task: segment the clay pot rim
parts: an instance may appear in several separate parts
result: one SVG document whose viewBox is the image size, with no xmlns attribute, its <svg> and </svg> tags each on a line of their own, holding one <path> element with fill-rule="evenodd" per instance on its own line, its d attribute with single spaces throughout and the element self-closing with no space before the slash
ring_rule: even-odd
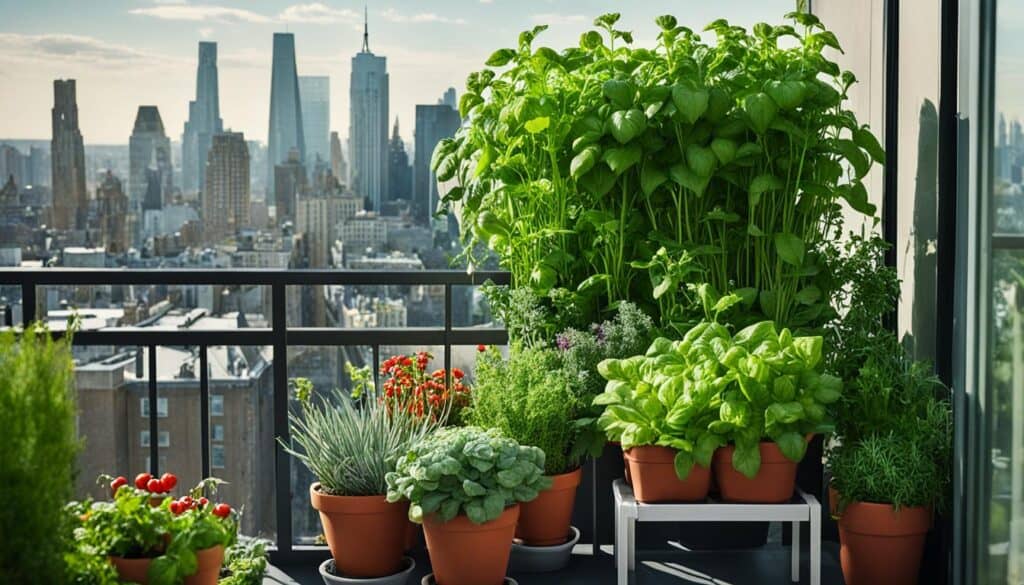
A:
<svg viewBox="0 0 1024 585">
<path fill-rule="evenodd" d="M 674 465 L 674 458 L 678 450 L 671 447 L 656 445 L 643 445 L 632 447 L 623 451 L 625 459 L 641 463 Z M 704 467 L 703 466 L 695 462 L 696 466 Z"/>
<path fill-rule="evenodd" d="M 793 461 L 784 455 L 781 450 L 775 442 L 770 440 L 763 440 L 759 442 L 759 448 L 762 464 L 791 463 L 799 463 Z M 715 458 L 727 458 L 730 465 L 732 454 L 735 450 L 735 444 L 730 444 L 717 448 L 714 455 Z"/>
<path fill-rule="evenodd" d="M 318 481 L 310 485 L 310 502 L 312 507 L 318 511 L 330 513 L 341 513 L 353 515 L 373 515 L 382 513 L 389 509 L 389 506 L 396 506 L 409 505 L 406 501 L 391 503 L 387 502 L 386 495 L 346 496 L 329 494 L 324 491 Z"/>
<path fill-rule="evenodd" d="M 426 529 L 428 524 L 434 528 L 449 532 L 479 532 L 499 529 L 518 523 L 520 509 L 519 502 L 505 508 L 499 517 L 481 524 L 475 524 L 462 512 L 446 522 L 441 522 L 436 519 L 436 514 L 430 514 L 423 517 L 423 525 Z"/>
<path fill-rule="evenodd" d="M 552 480 L 552 484 L 546 491 L 560 491 L 574 489 L 579 486 L 582 480 L 582 466 L 565 473 L 546 476 Z"/>
<path fill-rule="evenodd" d="M 926 533 L 931 529 L 933 517 L 931 506 L 901 506 L 898 511 L 893 504 L 870 502 L 850 502 L 837 516 L 839 525 L 845 530 L 859 534 L 881 536 L 896 536 Z"/>
</svg>

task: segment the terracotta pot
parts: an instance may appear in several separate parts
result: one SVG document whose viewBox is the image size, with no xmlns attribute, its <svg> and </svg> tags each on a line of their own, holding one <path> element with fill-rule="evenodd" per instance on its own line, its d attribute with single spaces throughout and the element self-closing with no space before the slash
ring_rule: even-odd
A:
<svg viewBox="0 0 1024 585">
<path fill-rule="evenodd" d="M 751 480 L 735 469 L 732 464 L 734 446 L 721 447 L 716 451 L 713 462 L 714 471 L 722 500 L 732 502 L 763 503 L 782 503 L 790 500 L 794 492 L 797 464 L 785 457 L 774 442 L 760 442 L 761 466 L 756 476 Z"/>
<path fill-rule="evenodd" d="M 624 478 L 627 485 L 632 485 L 629 466 L 624 451 L 621 451 L 621 443 L 618 441 L 608 441 L 608 444 L 613 445 L 619 448 L 622 453 L 623 462 Z"/>
<path fill-rule="evenodd" d="M 108 557 L 117 571 L 120 581 L 127 582 L 133 582 L 139 585 L 148 585 L 148 569 L 153 560 L 152 558 L 128 558 L 113 556 Z"/>
<path fill-rule="evenodd" d="M 196 552 L 198 563 L 197 571 L 191 575 L 185 578 L 184 585 L 216 585 L 218 581 L 221 568 L 223 564 L 225 550 L 222 544 L 205 549 Z"/>
<path fill-rule="evenodd" d="M 519 504 L 506 509 L 497 519 L 478 525 L 473 523 L 462 514 L 447 522 L 440 522 L 434 514 L 424 518 L 424 532 L 432 568 L 438 585 L 500 585 L 504 582 L 516 525 L 520 512 Z"/>
<path fill-rule="evenodd" d="M 571 535 L 570 526 L 577 488 L 581 482 L 582 470 L 578 468 L 573 472 L 552 476 L 552 484 L 550 488 L 541 492 L 534 500 L 520 504 L 520 515 L 514 536 L 528 546 L 553 546 L 562 544 L 568 541 Z"/>
<path fill-rule="evenodd" d="M 916 584 L 926 536 L 931 524 L 932 515 L 930 509 L 923 507 L 905 507 L 897 511 L 889 504 L 855 502 L 848 505 L 843 511 L 838 522 L 841 546 L 840 559 L 846 585 L 912 585 Z"/>
<path fill-rule="evenodd" d="M 407 552 L 412 550 L 418 546 L 422 541 L 422 535 L 423 531 L 421 525 L 413 522 L 409 521 L 406 528 L 404 548 Z"/>
<path fill-rule="evenodd" d="M 322 492 L 318 482 L 310 486 L 310 498 L 313 508 L 319 511 L 324 533 L 338 570 L 346 576 L 371 578 L 389 575 L 401 571 L 408 521 L 408 502 L 388 503 L 384 496 L 334 496 Z"/>
<path fill-rule="evenodd" d="M 837 510 L 838 510 L 840 497 L 838 492 L 830 482 L 828 486 L 829 510 L 830 516 L 834 519 L 838 519 L 838 515 Z"/>
<path fill-rule="evenodd" d="M 626 462 L 629 469 L 635 498 L 639 502 L 698 501 L 706 498 L 710 487 L 710 470 L 698 464 L 694 465 L 685 480 L 680 480 L 675 471 L 674 460 L 677 450 L 656 445 L 629 448 L 625 453 Z"/>
</svg>

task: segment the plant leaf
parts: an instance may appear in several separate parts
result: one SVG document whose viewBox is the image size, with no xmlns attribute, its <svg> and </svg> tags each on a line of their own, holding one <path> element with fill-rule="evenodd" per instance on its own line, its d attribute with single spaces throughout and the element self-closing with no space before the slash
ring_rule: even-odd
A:
<svg viewBox="0 0 1024 585">
<path fill-rule="evenodd" d="M 777 114 L 778 107 L 774 101 L 766 93 L 756 93 L 746 97 L 743 103 L 743 109 L 747 114 L 753 129 L 759 134 L 764 134 L 767 130 Z"/>
<path fill-rule="evenodd" d="M 578 180 L 594 167 L 598 159 L 599 149 L 597 146 L 588 146 L 573 158 L 570 165 L 570 174 L 572 178 Z"/>
<path fill-rule="evenodd" d="M 668 177 L 665 171 L 655 163 L 649 161 L 643 165 L 641 172 L 641 187 L 645 195 L 650 196 L 656 189 L 667 181 Z"/>
<path fill-rule="evenodd" d="M 635 108 L 627 110 L 620 110 L 613 113 L 610 120 L 611 132 L 615 139 L 623 145 L 638 136 L 646 130 L 647 124 L 646 118 L 641 110 Z"/>
<path fill-rule="evenodd" d="M 485 63 L 486 65 L 494 67 L 500 67 L 505 65 L 511 61 L 515 56 L 515 51 L 508 48 L 503 48 L 492 53 Z"/>
<path fill-rule="evenodd" d="M 709 95 L 707 89 L 700 89 L 681 84 L 676 84 L 672 90 L 672 100 L 681 116 L 688 124 L 693 124 L 704 114 L 708 107 Z"/>
<path fill-rule="evenodd" d="M 524 128 L 531 134 L 536 134 L 545 130 L 550 126 L 550 118 L 546 116 L 542 116 L 540 117 L 534 118 L 528 121 L 524 124 Z"/>
<path fill-rule="evenodd" d="M 779 436 L 775 441 L 783 454 L 792 461 L 797 462 L 802 460 L 806 451 L 807 443 L 804 437 L 795 432 L 787 432 Z"/>
<path fill-rule="evenodd" d="M 608 166 L 613 173 L 620 175 L 628 169 L 639 162 L 642 156 L 642 148 L 636 143 L 620 147 L 607 149 L 604 153 L 602 159 Z"/>
<path fill-rule="evenodd" d="M 780 258 L 785 262 L 793 266 L 800 267 L 803 263 L 805 251 L 804 243 L 799 237 L 787 232 L 774 234 L 774 240 L 777 252 Z"/>
</svg>

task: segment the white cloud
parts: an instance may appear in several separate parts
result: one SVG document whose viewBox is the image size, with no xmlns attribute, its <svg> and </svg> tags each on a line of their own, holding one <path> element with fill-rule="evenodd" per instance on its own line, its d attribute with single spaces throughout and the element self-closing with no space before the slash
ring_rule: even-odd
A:
<svg viewBox="0 0 1024 585">
<path fill-rule="evenodd" d="M 13 57 L 19 60 L 52 61 L 62 62 L 67 61 L 84 61 L 92 63 L 100 62 L 111 65 L 121 64 L 152 63 L 156 61 L 170 61 L 164 57 L 140 51 L 133 48 L 104 41 L 86 36 L 60 33 L 32 35 L 13 33 L 0 33 L 0 57 Z"/>
<path fill-rule="evenodd" d="M 214 21 L 233 24 L 240 23 L 269 23 L 273 20 L 264 15 L 248 10 L 222 6 L 210 5 L 164 4 L 156 6 L 129 10 L 130 14 L 152 17 L 165 20 L 204 22 Z"/>
<path fill-rule="evenodd" d="M 361 14 L 351 9 L 336 9 L 319 2 L 291 5 L 281 12 L 278 18 L 283 22 L 300 23 L 333 24 L 341 23 L 350 24 L 356 24 L 362 21 Z"/>
<path fill-rule="evenodd" d="M 549 24 L 553 25 L 568 24 L 580 24 L 588 21 L 587 16 L 577 14 L 540 13 L 542 14 L 535 14 L 530 17 L 532 22 L 539 24 Z"/>
<path fill-rule="evenodd" d="M 388 21 L 399 23 L 438 23 L 462 25 L 467 24 L 466 20 L 462 18 L 451 18 L 432 13 L 403 14 L 391 8 L 389 8 L 380 13 Z"/>
</svg>

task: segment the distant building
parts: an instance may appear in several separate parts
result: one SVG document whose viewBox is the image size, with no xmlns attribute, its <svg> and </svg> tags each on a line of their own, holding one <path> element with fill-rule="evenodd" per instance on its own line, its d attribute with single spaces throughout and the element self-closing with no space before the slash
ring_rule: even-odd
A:
<svg viewBox="0 0 1024 585">
<path fill-rule="evenodd" d="M 329 137 L 330 130 L 330 78 L 326 76 L 299 76 L 298 80 L 305 145 L 305 160 L 307 169 L 311 174 L 318 161 L 330 166 L 331 156 Z"/>
<path fill-rule="evenodd" d="M 375 251 L 383 251 L 388 239 L 388 221 L 372 213 L 360 213 L 354 217 L 342 222 L 338 231 L 338 238 L 343 244 L 346 257 L 351 254 L 359 254 L 364 252 L 368 249 Z"/>
<path fill-rule="evenodd" d="M 295 219 L 296 200 L 307 189 L 308 183 L 305 169 L 301 162 L 299 152 L 293 148 L 286 161 L 276 165 L 274 171 L 274 200 L 277 225 L 281 225 L 286 221 Z"/>
<path fill-rule="evenodd" d="M 156 106 L 139 106 L 132 133 L 129 140 L 129 165 L 128 196 L 130 205 L 134 208 L 142 207 L 148 196 L 153 200 L 148 202 L 151 208 L 159 208 L 171 198 L 173 174 L 170 141 L 165 132 L 163 122 Z M 160 193 L 151 193 L 151 185 L 154 179 Z"/>
<path fill-rule="evenodd" d="M 293 149 L 297 150 L 299 163 L 305 162 L 305 145 L 302 113 L 296 64 L 294 35 L 290 33 L 275 33 L 273 37 L 272 75 L 268 140 L 268 187 L 272 192 L 276 192 L 275 179 L 275 167 L 288 159 L 290 153 Z"/>
<path fill-rule="evenodd" d="M 370 211 L 379 211 L 388 191 L 387 174 L 389 105 L 389 79 L 385 57 L 374 55 L 370 50 L 368 40 L 368 24 L 364 24 L 363 49 L 353 57 L 351 62 L 349 135 L 350 177 L 350 186 L 355 193 L 368 199 Z"/>
<path fill-rule="evenodd" d="M 412 171 L 409 161 L 409 157 L 406 151 L 404 142 L 399 132 L 399 123 L 396 116 L 388 153 L 388 183 L 390 191 L 390 200 L 410 200 L 412 191 Z"/>
<path fill-rule="evenodd" d="M 416 105 L 416 118 L 413 175 L 413 191 L 414 211 L 417 219 L 426 223 L 437 208 L 439 199 L 436 176 L 429 166 L 436 145 L 443 139 L 453 136 L 462 123 L 458 111 L 444 104 L 437 105 Z"/>
<path fill-rule="evenodd" d="M 456 91 L 454 87 L 449 87 L 438 101 L 439 105 L 446 105 L 454 110 L 458 110 L 458 106 L 457 102 Z"/>
<path fill-rule="evenodd" d="M 206 170 L 206 185 L 203 193 L 202 218 L 204 229 L 204 238 L 209 242 L 215 242 L 249 225 L 250 192 L 249 155 L 243 133 L 226 132 L 214 136 L 208 159 Z"/>
<path fill-rule="evenodd" d="M 219 86 L 217 62 L 217 44 L 213 42 L 199 42 L 196 84 L 196 99 L 189 102 L 189 117 L 185 124 L 182 139 L 182 189 L 187 193 L 194 193 L 202 189 L 205 184 L 205 168 L 214 135 L 224 131 L 219 109 Z"/>
<path fill-rule="evenodd" d="M 51 165 L 49 152 L 42 148 L 34 147 L 30 147 L 29 162 L 30 184 L 35 187 L 43 186 L 46 187 L 50 186 L 51 180 Z"/>
<path fill-rule="evenodd" d="M 127 221 L 129 205 L 128 199 L 122 188 L 122 182 L 108 170 L 103 180 L 96 190 L 97 210 L 99 229 L 99 239 L 102 246 L 109 254 L 119 255 L 125 253 L 128 249 L 130 244 Z"/>
<path fill-rule="evenodd" d="M 78 113 L 76 99 L 76 81 L 72 80 L 54 80 L 54 105 L 52 112 L 51 168 L 52 172 L 53 208 L 53 224 L 57 229 L 84 230 L 87 226 L 88 196 L 85 184 L 85 166 L 83 141 L 78 122 Z"/>
<path fill-rule="evenodd" d="M 342 146 L 338 133 L 333 130 L 330 135 L 330 139 L 331 157 L 330 162 L 333 175 L 342 183 L 349 184 L 348 175 L 348 166 L 343 153 Z"/>
<path fill-rule="evenodd" d="M 0 180 L 6 180 L 12 177 L 15 185 L 23 185 L 30 184 L 30 178 L 29 159 L 16 148 L 3 143 L 0 147 Z"/>
</svg>

